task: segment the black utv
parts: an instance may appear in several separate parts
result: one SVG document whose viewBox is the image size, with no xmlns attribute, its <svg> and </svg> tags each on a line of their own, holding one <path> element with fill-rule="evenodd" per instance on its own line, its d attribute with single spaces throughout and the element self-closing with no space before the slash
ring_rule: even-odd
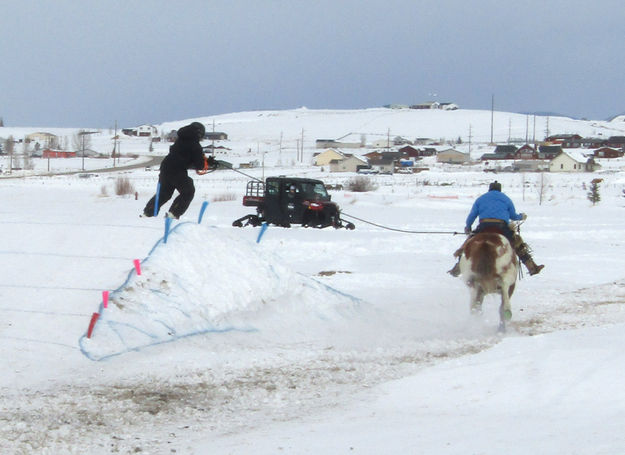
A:
<svg viewBox="0 0 625 455">
<path fill-rule="evenodd" d="M 233 226 L 241 227 L 249 225 L 258 226 L 264 222 L 284 227 L 290 227 L 295 224 L 310 227 L 322 228 L 330 226 L 338 228 L 354 229 L 354 224 L 341 220 L 339 206 L 331 201 L 323 182 L 319 180 L 283 176 L 267 178 L 265 182 L 258 180 L 248 182 L 243 200 L 243 205 L 256 207 L 257 214 L 247 215 L 234 221 Z"/>
</svg>

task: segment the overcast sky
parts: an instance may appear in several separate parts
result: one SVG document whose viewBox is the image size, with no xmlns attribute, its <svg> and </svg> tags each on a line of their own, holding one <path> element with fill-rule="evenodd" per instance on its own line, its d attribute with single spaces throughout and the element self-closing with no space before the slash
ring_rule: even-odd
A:
<svg viewBox="0 0 625 455">
<path fill-rule="evenodd" d="M 463 108 L 490 109 L 493 94 L 497 110 L 520 112 L 552 112 L 592 119 L 602 119 L 625 112 L 624 88 L 625 78 L 624 40 L 625 8 L 618 0 L 474 0 L 157 0 L 2 0 L 1 16 L 0 116 L 7 126 L 110 127 L 116 120 L 121 127 L 249 110 L 300 108 L 367 108 L 393 103 L 412 104 L 428 100 L 457 103 Z"/>
</svg>

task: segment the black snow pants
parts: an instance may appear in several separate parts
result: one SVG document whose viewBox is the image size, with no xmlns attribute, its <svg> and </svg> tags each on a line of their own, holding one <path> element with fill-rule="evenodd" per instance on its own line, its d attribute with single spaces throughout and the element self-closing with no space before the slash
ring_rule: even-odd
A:
<svg viewBox="0 0 625 455">
<path fill-rule="evenodd" d="M 176 219 L 182 216 L 188 208 L 193 199 L 195 191 L 193 180 L 185 171 L 183 172 L 169 173 L 161 172 L 159 179 L 160 188 L 158 196 L 158 202 L 157 215 L 161 207 L 171 199 L 175 190 L 180 193 L 174 200 L 169 211 Z M 154 216 L 154 212 L 157 195 L 155 195 L 147 202 L 144 212 L 144 216 Z"/>
</svg>

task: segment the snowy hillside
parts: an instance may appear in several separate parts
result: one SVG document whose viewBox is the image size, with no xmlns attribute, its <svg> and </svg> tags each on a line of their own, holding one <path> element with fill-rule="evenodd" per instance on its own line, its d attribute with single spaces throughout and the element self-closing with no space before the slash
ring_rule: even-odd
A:
<svg viewBox="0 0 625 455">
<path fill-rule="evenodd" d="M 375 108 L 359 110 L 312 110 L 302 108 L 293 110 L 244 112 L 181 120 L 154 125 L 161 136 L 195 120 L 203 122 L 209 131 L 220 131 L 228 134 L 228 140 L 218 141 L 216 145 L 227 149 L 217 155 L 236 164 L 253 160 L 264 161 L 268 164 L 311 163 L 316 139 L 337 139 L 349 136 L 351 141 L 360 142 L 363 138 L 369 146 L 376 141 L 399 136 L 412 141 L 419 137 L 443 143 L 448 142 L 465 152 L 470 151 L 473 158 L 477 159 L 483 154 L 492 151 L 491 138 L 498 144 L 510 141 L 542 141 L 547 134 L 578 134 L 585 137 L 607 138 L 611 136 L 625 135 L 625 124 L 620 116 L 610 122 L 579 120 L 562 117 L 529 116 L 521 114 L 461 109 L 453 111 Z M 132 137 L 122 134 L 119 127 L 118 151 L 123 155 L 161 156 L 167 153 L 169 144 L 165 141 L 152 143 L 149 137 Z M 34 132 L 48 132 L 58 136 L 67 149 L 76 150 L 75 137 L 82 128 L 52 129 L 48 128 L 4 127 L 0 129 L 0 138 L 12 137 L 17 141 Z M 114 128 L 96 130 L 87 136 L 91 149 L 110 158 L 114 145 Z M 85 169 L 114 166 L 113 159 L 89 160 Z M 57 161 L 51 164 L 53 170 L 81 169 L 83 163 L 71 164 Z M 304 160 L 297 159 L 297 151 L 303 143 Z M 47 163 L 37 162 L 38 169 L 47 171 Z M 23 152 L 23 144 L 16 144 L 15 153 Z"/>
<path fill-rule="evenodd" d="M 166 154 L 168 143 L 156 143 L 150 152 L 146 138 L 121 138 L 123 159 L 114 166 L 139 166 L 115 169 L 111 158 L 36 159 L 34 172 L 18 171 L 0 177 L 0 256 L 5 267 L 0 282 L 0 408 L 0 452 L 10 454 L 270 454 L 543 453 L 622 453 L 625 447 L 621 426 L 625 397 L 621 384 L 625 319 L 624 160 L 618 159 L 598 173 L 485 173 L 480 166 L 446 166 L 428 162 L 430 168 L 419 173 L 370 176 L 377 186 L 372 192 L 330 191 L 345 217 L 356 224 L 356 230 L 269 227 L 259 242 L 259 228 L 233 228 L 232 221 L 253 211 L 241 204 L 248 176 L 225 169 L 201 176 L 192 173 L 196 188 L 195 199 L 181 221 L 173 221 L 166 243 L 164 218 L 138 218 L 156 186 L 158 172 L 144 168 L 150 157 Z M 294 175 L 321 178 L 327 183 L 345 183 L 356 174 L 332 173 L 295 160 L 295 149 L 304 129 L 305 156 L 312 157 L 316 138 L 339 138 L 348 134 L 451 138 L 473 134 L 473 153 L 490 150 L 490 111 L 419 112 L 382 109 L 335 111 L 299 110 L 237 113 L 200 119 L 229 135 L 222 158 L 235 163 L 265 158 L 265 167 L 244 170 L 249 176 Z M 512 320 L 505 335 L 498 333 L 497 299 L 488 296 L 481 316 L 469 314 L 469 291 L 461 280 L 448 275 L 470 205 L 495 177 L 527 218 L 521 233 L 545 268 L 540 275 L 520 277 L 512 301 Z M 622 135 L 623 121 L 595 122 L 550 117 L 549 131 L 594 136 Z M 527 116 L 496 112 L 494 121 L 496 140 L 527 135 Z M 93 135 L 93 148 L 112 149 L 112 134 L 109 130 Z M 601 201 L 593 206 L 588 199 L 589 184 L 599 177 Z M 120 178 L 128 179 L 134 191 L 118 197 L 113 189 Z M 43 128 L 2 128 L 0 136 L 20 136 Z M 166 132 L 190 121 L 181 120 L 157 126 Z M 543 137 L 547 118 L 536 118 L 536 131 Z M 99 314 L 90 337 L 86 337 L 94 314 Z M 48 163 L 52 171 L 76 173 L 47 176 Z"/>
</svg>

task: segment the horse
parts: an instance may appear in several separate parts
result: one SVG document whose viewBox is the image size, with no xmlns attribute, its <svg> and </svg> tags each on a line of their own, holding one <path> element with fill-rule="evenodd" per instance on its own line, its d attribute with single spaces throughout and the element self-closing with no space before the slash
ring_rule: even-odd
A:
<svg viewBox="0 0 625 455">
<path fill-rule="evenodd" d="M 471 312 L 475 314 L 481 312 L 484 295 L 498 293 L 501 298 L 499 312 L 500 318 L 499 331 L 505 331 L 505 321 L 510 320 L 512 316 L 510 300 L 515 288 L 517 273 L 517 264 L 516 255 L 509 241 L 506 237 L 494 230 L 487 230 L 474 235 L 466 241 L 460 261 L 460 269 L 462 278 L 471 289 L 470 304 Z"/>
</svg>

